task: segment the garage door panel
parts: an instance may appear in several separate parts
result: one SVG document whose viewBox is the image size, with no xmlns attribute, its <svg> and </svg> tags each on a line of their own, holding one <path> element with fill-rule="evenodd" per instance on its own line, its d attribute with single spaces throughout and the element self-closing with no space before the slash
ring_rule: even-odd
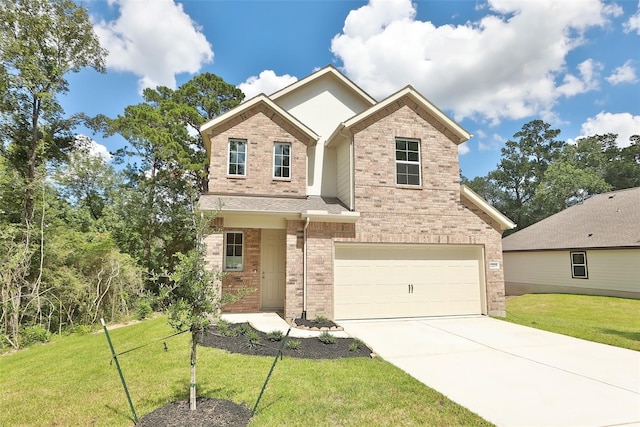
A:
<svg viewBox="0 0 640 427">
<path fill-rule="evenodd" d="M 335 318 L 340 319 L 409 317 L 474 314 L 481 314 L 482 286 L 481 270 L 482 248 L 477 246 L 431 245 L 383 245 L 337 244 L 335 248 L 334 274 L 335 282 L 334 296 L 335 304 Z"/>
</svg>

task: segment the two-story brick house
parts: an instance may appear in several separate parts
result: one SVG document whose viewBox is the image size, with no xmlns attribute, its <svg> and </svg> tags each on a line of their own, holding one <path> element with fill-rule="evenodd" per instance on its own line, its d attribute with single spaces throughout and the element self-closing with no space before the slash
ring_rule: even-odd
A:
<svg viewBox="0 0 640 427">
<path fill-rule="evenodd" d="M 469 139 L 471 135 L 409 86 L 378 103 L 330 65 L 269 96 L 259 95 L 201 126 L 210 161 L 209 193 L 201 196 L 200 207 L 205 210 L 219 210 L 217 222 L 222 232 L 207 237 L 208 260 L 213 267 L 228 273 L 221 284 L 226 292 L 245 286 L 257 289 L 225 310 L 239 312 L 283 309 L 286 316 L 325 316 L 336 319 L 482 314 L 505 314 L 501 239 L 502 231 L 515 226 L 512 222 L 459 182 L 458 145 Z"/>
</svg>

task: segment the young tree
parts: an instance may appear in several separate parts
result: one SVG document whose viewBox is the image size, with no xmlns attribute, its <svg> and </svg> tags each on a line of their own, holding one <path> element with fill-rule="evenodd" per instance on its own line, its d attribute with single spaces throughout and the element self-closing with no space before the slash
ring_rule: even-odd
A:
<svg viewBox="0 0 640 427">
<path fill-rule="evenodd" d="M 25 181 L 23 221 L 28 224 L 33 218 L 37 168 L 48 159 L 59 158 L 71 147 L 73 140 L 70 130 L 80 121 L 78 116 L 64 118 L 64 112 L 56 97 L 68 91 L 68 83 L 65 77 L 69 72 L 76 72 L 85 67 L 91 67 L 99 71 L 104 71 L 105 50 L 101 48 L 85 8 L 70 0 L 0 0 L 0 80 L 5 90 L 0 100 L 0 130 L 1 146 L 8 147 L 6 154 Z"/>
<path fill-rule="evenodd" d="M 196 410 L 196 377 L 197 345 L 204 331 L 219 314 L 222 306 L 237 301 L 252 290 L 243 289 L 234 294 L 223 294 L 220 287 L 220 280 L 223 274 L 209 268 L 205 260 L 206 248 L 204 241 L 205 236 L 213 231 L 212 226 L 215 213 L 196 212 L 194 202 L 191 207 L 193 226 L 196 231 L 196 237 L 195 248 L 185 254 L 181 253 L 176 254 L 178 261 L 174 271 L 170 275 L 171 285 L 165 289 L 164 295 L 169 302 L 169 324 L 175 329 L 179 331 L 189 330 L 191 334 L 190 371 L 190 410 Z"/>
</svg>

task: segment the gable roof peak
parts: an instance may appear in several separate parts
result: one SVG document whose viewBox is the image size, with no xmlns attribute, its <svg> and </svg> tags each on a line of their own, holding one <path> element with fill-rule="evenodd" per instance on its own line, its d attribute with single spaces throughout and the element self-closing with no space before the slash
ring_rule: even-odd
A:
<svg viewBox="0 0 640 427">
<path fill-rule="evenodd" d="M 395 102 L 405 97 L 409 97 L 441 123 L 455 135 L 457 139 L 456 143 L 460 144 L 470 139 L 472 135 L 420 93 L 412 85 L 408 85 L 401 89 L 362 112 L 356 115 L 344 122 L 339 126 L 340 132 L 345 128 L 350 128 L 370 116 L 386 108 Z M 329 145 L 333 143 L 332 138 L 329 138 L 325 144 Z"/>
<path fill-rule="evenodd" d="M 329 64 L 315 71 L 309 75 L 275 92 L 268 97 L 275 101 L 315 81 L 329 77 L 332 77 L 336 79 L 344 86 L 366 103 L 370 105 L 376 105 L 376 100 L 338 70 L 335 66 Z"/>
<path fill-rule="evenodd" d="M 241 103 L 230 110 L 216 117 L 201 125 L 199 130 L 205 141 L 209 140 L 205 134 L 212 129 L 222 124 L 260 104 L 264 104 L 268 108 L 284 119 L 287 122 L 305 134 L 310 142 L 316 143 L 320 137 L 316 133 L 285 110 L 280 107 L 264 94 L 262 93 L 248 100 Z"/>
</svg>

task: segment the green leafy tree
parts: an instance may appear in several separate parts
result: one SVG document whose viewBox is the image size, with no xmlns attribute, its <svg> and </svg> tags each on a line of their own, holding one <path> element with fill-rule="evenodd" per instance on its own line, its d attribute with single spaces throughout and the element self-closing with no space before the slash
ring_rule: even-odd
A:
<svg viewBox="0 0 640 427">
<path fill-rule="evenodd" d="M 632 135 L 630 138 L 631 145 L 620 149 L 616 144 L 617 135 L 613 134 L 599 135 L 592 137 L 602 141 L 603 150 L 606 160 L 606 164 L 604 170 L 604 179 L 616 190 L 640 186 L 640 135 Z"/>
<path fill-rule="evenodd" d="M 487 177 L 475 177 L 474 179 L 470 180 L 463 176 L 461 178 L 461 182 L 466 185 L 479 195 L 490 204 L 498 209 L 500 209 L 507 197 L 506 193 L 502 189 L 498 187 L 496 183 Z"/>
<path fill-rule="evenodd" d="M 564 160 L 558 160 L 551 165 L 546 172 L 544 178 L 537 191 L 533 200 L 538 212 L 538 216 L 542 219 L 546 217 L 554 214 L 573 204 L 578 203 L 589 195 L 602 193 L 610 190 L 611 186 L 595 171 L 591 169 L 579 167 L 574 161 Z"/>
<path fill-rule="evenodd" d="M 197 148 L 197 159 L 202 165 L 200 172 L 200 191 L 204 193 L 208 192 L 208 161 L 206 157 L 205 146 L 199 131 L 199 126 L 240 104 L 245 96 L 240 89 L 231 84 L 227 83 L 220 77 L 211 73 L 203 73 L 195 77 L 178 88 L 173 97 L 177 109 L 185 124 L 191 129 L 190 134 L 195 134 L 195 144 Z"/>
<path fill-rule="evenodd" d="M 119 160 L 137 159 L 137 163 L 129 163 L 126 169 L 127 184 L 129 189 L 121 206 L 123 211 L 121 216 L 129 219 L 123 232 L 114 232 L 114 238 L 121 243 L 124 250 L 139 259 L 153 277 L 153 272 L 172 271 L 176 253 L 188 253 L 193 247 L 194 231 L 190 224 L 189 200 L 196 199 L 205 188 L 207 180 L 207 162 L 203 142 L 197 130 L 202 123 L 236 105 L 244 98 L 242 92 L 213 74 L 206 73 L 195 77 L 175 91 L 164 86 L 143 91 L 144 102 L 127 107 L 123 114 L 113 119 L 102 116 L 93 119 L 94 127 L 102 130 L 108 135 L 118 133 L 127 140 L 128 146 L 116 153 Z"/>
<path fill-rule="evenodd" d="M 522 126 L 522 130 L 513 135 L 519 140 L 509 140 L 501 151 L 502 156 L 496 170 L 489 173 L 488 177 L 502 193 L 503 200 L 495 206 L 518 224 L 518 228 L 523 228 L 541 219 L 537 214 L 532 202 L 538 186 L 550 164 L 557 158 L 565 143 L 555 138 L 560 134 L 560 129 L 551 129 L 550 125 L 540 120 L 534 120 Z"/>
<path fill-rule="evenodd" d="M 37 187 L 36 174 L 38 167 L 48 160 L 62 158 L 74 141 L 70 131 L 80 120 L 79 116 L 66 117 L 56 97 L 68 91 L 67 74 L 89 66 L 103 72 L 106 52 L 99 44 L 86 10 L 71 0 L 0 0 L 0 83 L 4 88 L 0 103 L 0 136 L 5 154 L 25 181 L 23 219 L 25 223 L 32 220 L 34 213 L 34 195 Z"/>
<path fill-rule="evenodd" d="M 57 167 L 53 178 L 57 184 L 61 196 L 80 209 L 86 209 L 92 220 L 97 221 L 103 217 L 108 206 L 113 204 L 117 193 L 122 184 L 122 177 L 104 158 L 99 155 L 91 153 L 89 148 L 90 140 L 85 136 L 77 136 L 76 141 L 76 147 L 70 154 L 67 162 L 61 164 Z"/>
</svg>

